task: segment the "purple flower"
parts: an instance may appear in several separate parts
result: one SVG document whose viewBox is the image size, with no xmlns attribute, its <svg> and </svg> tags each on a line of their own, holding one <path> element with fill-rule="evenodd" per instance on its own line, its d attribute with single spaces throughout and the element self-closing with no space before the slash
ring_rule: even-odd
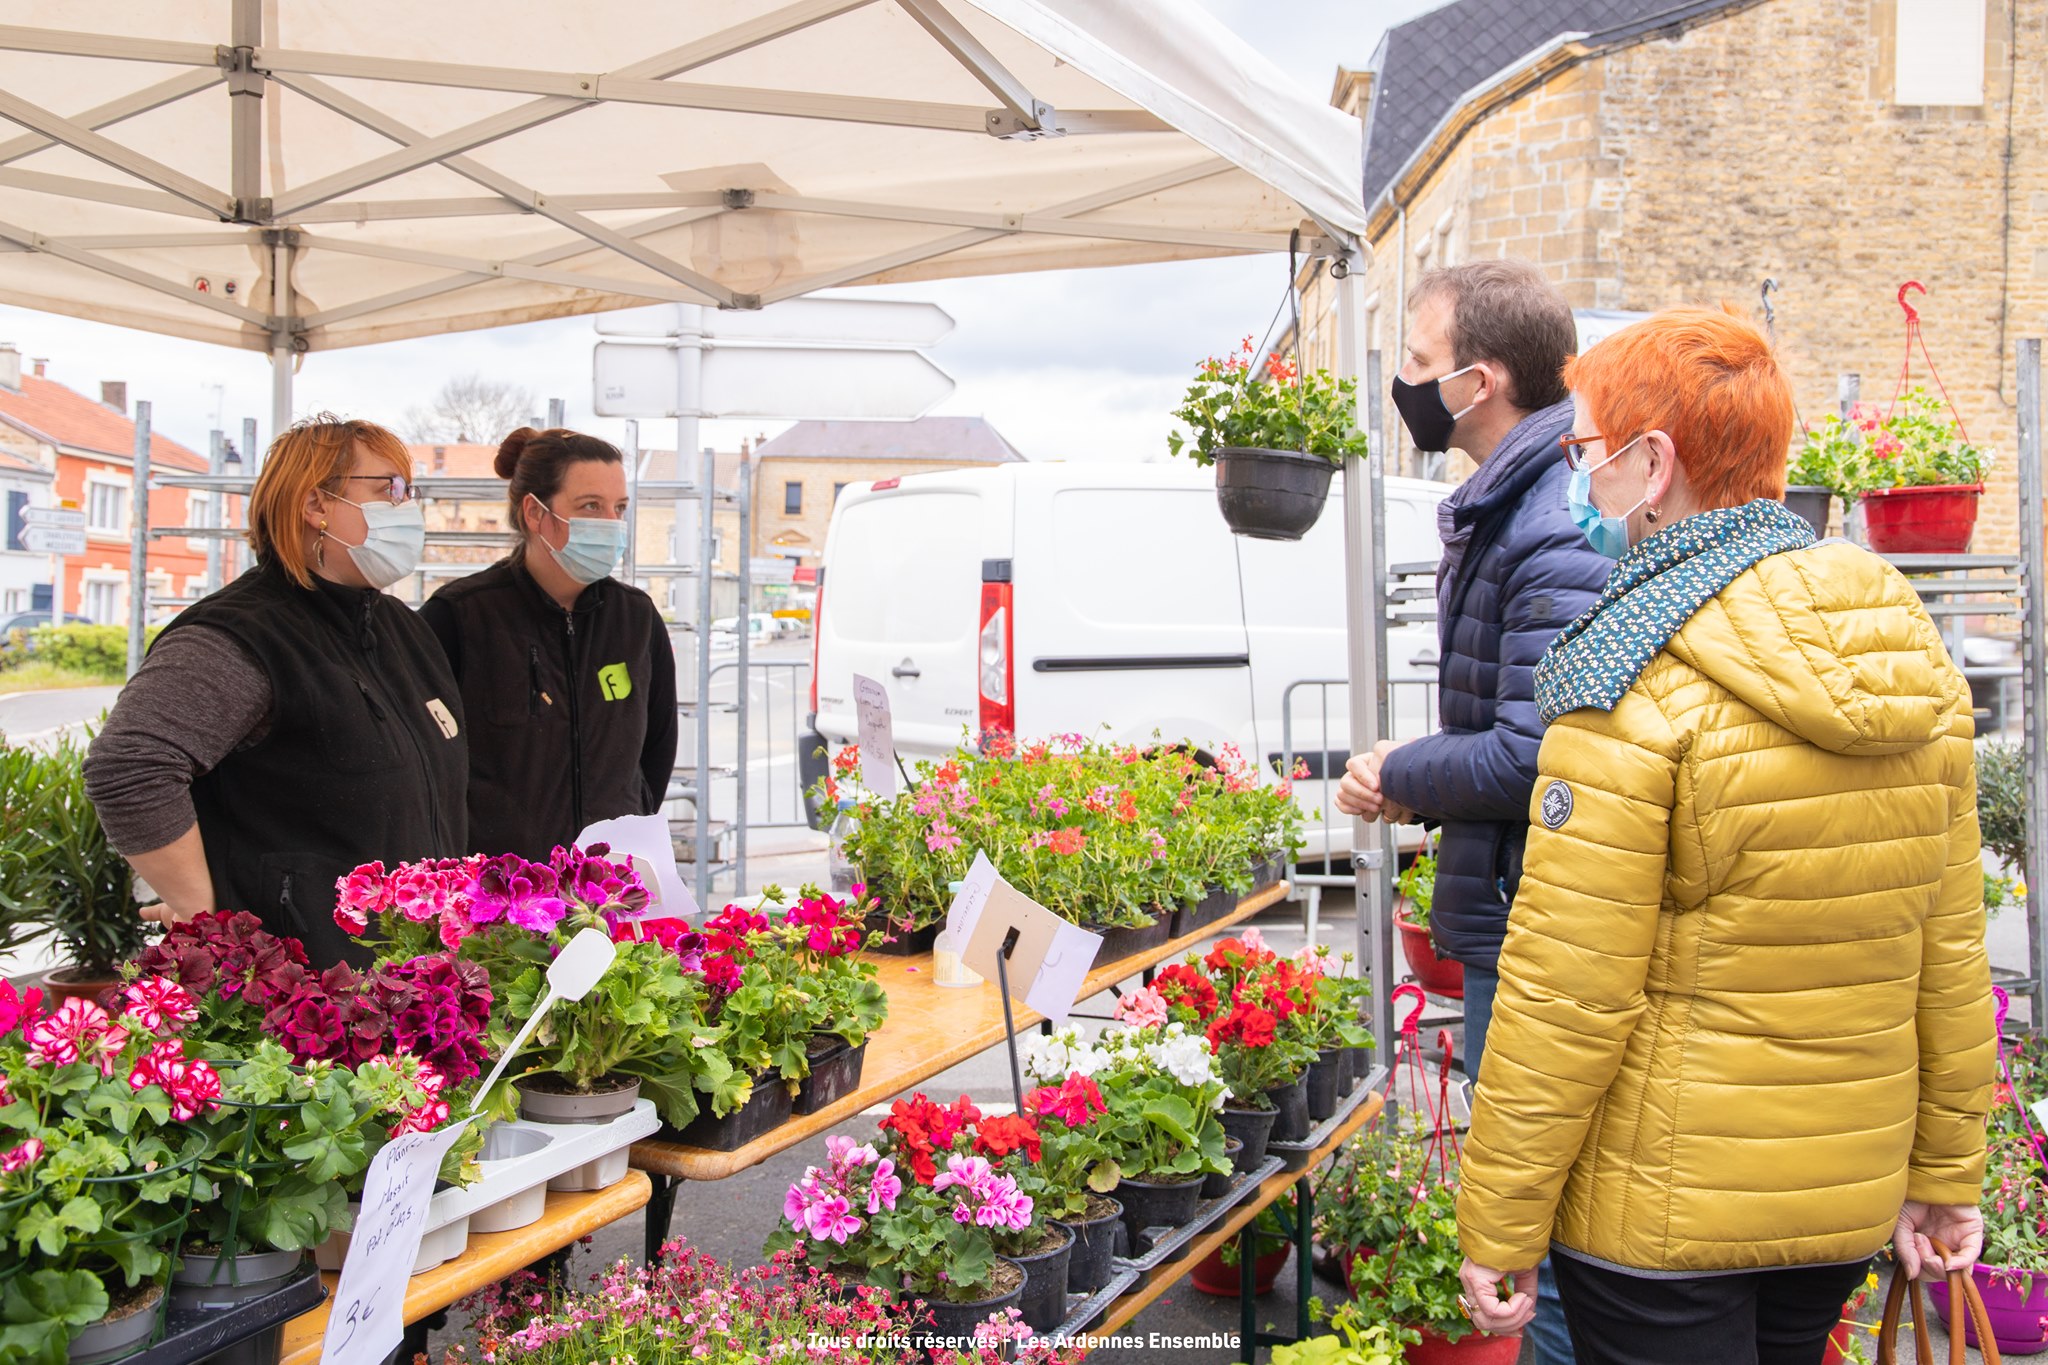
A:
<svg viewBox="0 0 2048 1365">
<path fill-rule="evenodd" d="M 503 918 L 528 931 L 548 933 L 566 914 L 568 908 L 560 896 L 555 869 L 508 854 L 485 862 L 469 891 L 471 902 L 470 917 L 474 923 L 488 923 Z"/>
</svg>

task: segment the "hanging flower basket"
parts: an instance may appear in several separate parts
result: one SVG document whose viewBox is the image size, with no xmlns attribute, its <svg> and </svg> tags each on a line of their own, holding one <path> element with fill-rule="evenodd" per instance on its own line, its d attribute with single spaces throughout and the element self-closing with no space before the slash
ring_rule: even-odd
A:
<svg viewBox="0 0 2048 1365">
<path fill-rule="evenodd" d="M 1250 448 L 1227 448 L 1216 451 L 1216 484 L 1219 509 L 1233 533 L 1255 538 L 1296 542 L 1320 519 L 1335 468 L 1327 458 L 1293 451 Z"/>
<path fill-rule="evenodd" d="M 1400 916 L 1397 911 L 1396 924 L 1400 932 L 1403 955 L 1417 982 L 1429 993 L 1462 1000 L 1463 968 L 1461 962 L 1437 956 L 1427 925 L 1420 925 Z"/>
<path fill-rule="evenodd" d="M 1971 544 L 1983 484 L 1899 487 L 1864 491 L 1861 498 L 1866 536 L 1871 550 L 1887 554 L 1952 554 L 1965 552 Z"/>
</svg>

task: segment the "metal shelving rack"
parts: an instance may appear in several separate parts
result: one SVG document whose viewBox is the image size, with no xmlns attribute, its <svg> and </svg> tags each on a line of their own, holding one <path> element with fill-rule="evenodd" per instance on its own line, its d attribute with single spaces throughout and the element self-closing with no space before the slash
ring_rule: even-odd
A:
<svg viewBox="0 0 2048 1365">
<path fill-rule="evenodd" d="M 671 830 L 687 848 L 695 894 L 701 906 L 710 900 L 719 870 L 720 841 L 730 833 L 736 856 L 730 865 L 738 891 L 744 881 L 744 828 L 748 798 L 746 693 L 749 644 L 746 615 L 751 586 L 747 548 L 751 494 L 744 476 L 735 490 L 717 487 L 714 451 L 705 447 L 697 479 L 642 479 L 637 424 L 629 421 L 625 454 L 631 507 L 627 547 L 619 578 L 641 587 L 654 578 L 695 580 L 695 621 L 686 623 L 690 660 L 678 659 L 678 681 L 694 678 L 694 694 L 677 697 L 680 717 L 694 726 L 694 749 L 673 773 L 663 803 L 688 803 L 689 817 L 670 815 Z M 177 537 L 226 543 L 242 539 L 244 526 L 224 524 L 225 497 L 250 494 L 261 466 L 253 420 L 244 423 L 244 451 L 252 472 L 234 475 L 223 471 L 219 433 L 215 433 L 213 471 L 206 474 L 152 472 L 149 456 L 149 404 L 138 403 L 131 528 L 130 675 L 140 666 L 144 628 L 156 608 L 189 606 L 197 598 L 151 594 L 145 569 L 149 541 Z M 636 513 L 642 494 L 659 494 L 678 503 L 699 502 L 697 563 L 640 560 Z M 712 703 L 709 634 L 714 581 L 736 582 L 740 601 L 737 641 L 738 695 L 733 703 Z M 179 489 L 215 493 L 213 526 L 151 526 L 146 490 Z M 426 474 L 411 481 L 421 499 L 429 503 L 500 502 L 506 494 L 503 480 Z M 737 510 L 739 546 L 737 573 L 715 567 L 715 510 L 723 505 Z M 710 763 L 712 714 L 722 710 L 736 715 L 740 761 L 729 766 Z M 429 581 L 461 577 L 487 567 L 489 561 L 429 561 L 415 574 L 412 604 L 416 609 L 428 594 Z M 428 530 L 428 547 L 509 546 L 504 531 Z M 714 822 L 710 792 L 714 780 L 730 776 L 736 784 L 736 820 L 723 827 Z M 219 586 L 221 556 L 209 554 L 209 592 Z M 549 425 L 561 426 L 559 399 L 550 404 Z"/>
</svg>

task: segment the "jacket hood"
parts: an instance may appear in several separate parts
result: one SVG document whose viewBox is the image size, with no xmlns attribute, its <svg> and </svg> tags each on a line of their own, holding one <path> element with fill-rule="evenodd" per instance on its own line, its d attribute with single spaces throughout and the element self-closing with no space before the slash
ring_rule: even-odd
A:
<svg viewBox="0 0 2048 1365">
<path fill-rule="evenodd" d="M 1735 579 L 1685 625 L 1669 646 L 1680 658 L 1784 729 L 1828 751 L 1848 755 L 1877 755 L 1909 751 L 1943 738 L 1971 710 L 1967 684 L 1951 661 L 1935 626 L 1908 580 L 1878 556 L 1846 542 L 1829 542 L 1764 558 Z"/>
</svg>

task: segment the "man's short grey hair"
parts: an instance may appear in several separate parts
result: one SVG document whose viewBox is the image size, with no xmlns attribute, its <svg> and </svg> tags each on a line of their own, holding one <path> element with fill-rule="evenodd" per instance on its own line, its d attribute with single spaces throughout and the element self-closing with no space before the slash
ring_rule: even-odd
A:
<svg viewBox="0 0 2048 1365">
<path fill-rule="evenodd" d="M 1507 370 L 1509 400 L 1525 412 L 1546 408 L 1569 397 L 1560 372 L 1577 347 L 1576 329 L 1569 302 L 1536 264 L 1518 259 L 1473 261 L 1426 272 L 1411 295 L 1415 308 L 1440 295 L 1450 299 L 1449 339 L 1456 368 L 1482 361 L 1494 362 Z"/>
</svg>

